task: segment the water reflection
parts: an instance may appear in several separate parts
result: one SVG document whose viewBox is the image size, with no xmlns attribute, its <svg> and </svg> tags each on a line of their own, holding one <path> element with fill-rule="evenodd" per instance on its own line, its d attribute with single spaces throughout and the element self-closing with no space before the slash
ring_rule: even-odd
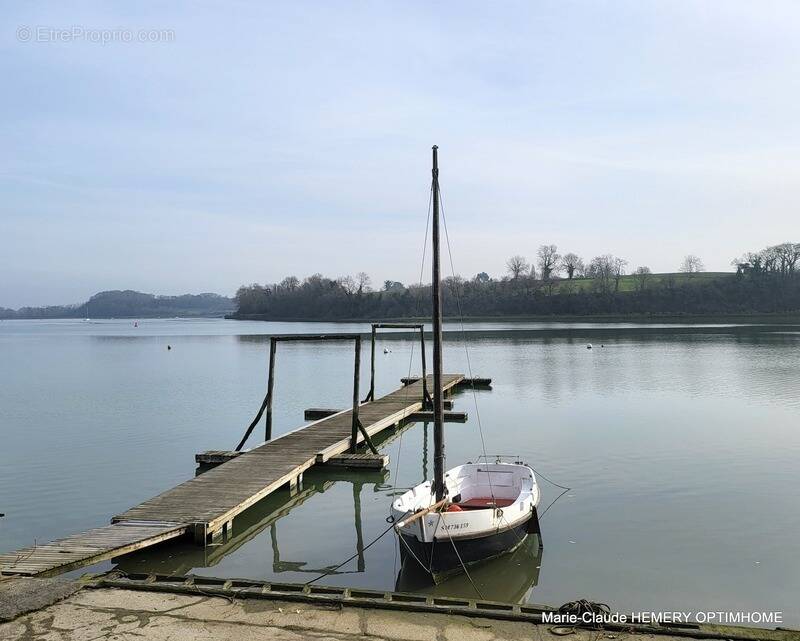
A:
<svg viewBox="0 0 800 641">
<path fill-rule="evenodd" d="M 204 547 L 185 542 L 159 546 L 114 559 L 115 569 L 128 573 L 154 572 L 167 575 L 187 575 L 202 569 L 216 566 L 264 533 L 260 549 L 262 558 L 271 558 L 271 574 L 303 573 L 313 578 L 323 574 L 331 577 L 329 582 L 335 584 L 339 575 L 364 574 L 367 570 L 362 522 L 362 495 L 363 491 L 382 492 L 387 491 L 388 470 L 374 472 L 312 469 L 307 472 L 299 489 L 292 492 L 284 490 L 258 503 L 235 519 L 231 532 Z M 470 568 L 470 576 L 480 592 L 479 594 L 466 575 L 455 576 L 439 585 L 433 585 L 429 575 L 412 559 L 401 555 L 402 561 L 395 588 L 399 591 L 520 603 L 528 598 L 533 587 L 537 584 L 542 555 L 537 535 L 529 535 L 515 551 L 483 564 Z M 281 554 L 281 537 L 290 539 L 297 534 L 292 527 L 281 527 L 280 521 L 312 498 L 325 493 L 338 483 L 348 483 L 352 489 L 352 531 L 355 546 L 354 563 L 322 565 L 311 565 L 304 559 L 286 558 Z M 427 477 L 427 445 L 423 449 L 423 477 Z M 269 552 L 266 546 L 267 535 L 269 539 Z M 427 423 L 423 428 L 427 435 Z"/>
<path fill-rule="evenodd" d="M 305 476 L 300 489 L 293 492 L 287 490 L 279 492 L 258 503 L 235 519 L 231 533 L 204 547 L 186 543 L 159 546 L 114 559 L 117 569 L 127 573 L 142 572 L 153 572 L 170 575 L 185 575 L 198 568 L 209 568 L 216 565 L 269 528 L 273 573 L 300 572 L 319 574 L 341 574 L 364 573 L 365 567 L 361 507 L 361 494 L 365 485 L 373 485 L 374 489 L 383 488 L 389 474 L 387 470 L 377 472 L 327 471 L 310 470 Z M 301 506 L 314 495 L 322 494 L 338 482 L 348 482 L 352 485 L 353 507 L 353 519 L 357 564 L 357 570 L 337 570 L 335 566 L 311 567 L 304 560 L 286 560 L 281 557 L 279 542 L 279 520 Z"/>
<path fill-rule="evenodd" d="M 395 589 L 401 592 L 409 592 L 469 599 L 484 598 L 490 600 L 511 603 L 522 603 L 530 600 L 531 593 L 538 582 L 543 550 L 539 545 L 539 536 L 531 534 L 527 536 L 520 546 L 512 552 L 470 568 L 468 577 L 464 574 L 457 575 L 437 585 L 433 583 L 430 576 L 413 557 L 404 554 L 403 563 L 397 577 Z"/>
<path fill-rule="evenodd" d="M 786 490 L 800 485 L 800 393 L 800 324 L 750 327 L 626 325 L 513 323 L 470 324 L 467 328 L 471 370 L 495 379 L 492 392 L 476 392 L 484 435 L 491 452 L 517 453 L 552 479 L 576 488 L 552 509 L 544 522 L 549 574 L 541 576 L 534 600 L 555 604 L 590 595 L 624 609 L 720 607 L 783 609 L 786 625 L 799 626 L 795 595 L 800 594 L 800 564 L 796 534 L 800 521 L 800 493 Z M 0 431 L 7 456 L 0 467 L 0 552 L 90 529 L 141 501 L 183 481 L 193 473 L 195 452 L 235 446 L 264 394 L 267 367 L 264 342 L 237 339 L 238 334 L 262 334 L 369 331 L 369 324 L 335 325 L 146 320 L 134 329 L 131 322 L 84 323 L 8 321 L 0 324 Z M 294 498 L 285 491 L 237 520 L 233 538 L 203 550 L 191 544 L 150 549 L 138 564 L 126 558 L 126 567 L 143 572 L 172 572 L 299 582 L 316 576 L 288 570 L 284 562 L 319 569 L 357 554 L 352 486 L 335 480 L 306 499 L 307 486 Z M 352 350 L 305 348 L 282 360 L 276 385 L 275 434 L 298 427 L 306 407 L 348 407 L 352 392 Z M 383 450 L 391 456 L 392 487 L 367 486 L 360 492 L 364 546 L 381 533 L 394 488 L 412 487 L 431 474 L 432 450 L 425 470 L 424 425 L 415 425 Z M 363 573 L 356 558 L 341 569 L 355 572 L 327 577 L 321 583 L 379 589 L 394 589 L 401 563 L 397 542 L 389 533 L 363 553 Z M 380 353 L 375 383 L 379 395 L 397 388 L 400 377 L 409 375 L 413 336 L 380 335 L 392 353 Z M 449 461 L 473 460 L 482 450 L 472 393 L 456 397 L 456 409 L 469 412 L 467 424 L 446 424 Z M 468 371 L 464 347 L 450 331 L 444 346 L 448 371 Z M 271 524 L 275 524 L 280 574 L 273 571 Z M 93 340 L 96 335 L 137 336 L 138 340 Z M 760 546 L 752 547 L 752 537 L 734 533 L 757 532 Z M 362 368 L 362 390 L 369 385 L 369 368 Z M 544 483 L 547 503 L 558 494 Z M 411 364 L 419 372 L 418 348 Z M 120 474 L 120 470 L 148 470 L 144 473 Z"/>
<path fill-rule="evenodd" d="M 366 481 L 361 477 L 357 480 L 350 480 L 352 486 L 354 526 L 356 541 L 355 545 L 357 562 L 356 570 L 343 570 L 336 566 L 332 565 L 315 568 L 307 567 L 307 561 L 292 561 L 282 560 L 278 543 L 278 536 L 276 523 L 270 523 L 270 538 L 272 546 L 273 558 L 272 569 L 274 573 L 291 572 L 301 572 L 312 573 L 316 575 L 324 574 L 330 576 L 344 574 L 363 573 L 366 568 L 364 556 L 364 547 L 361 512 L 361 491 Z M 388 471 L 375 473 L 380 477 L 380 481 L 371 481 L 377 485 L 388 479 Z"/>
</svg>

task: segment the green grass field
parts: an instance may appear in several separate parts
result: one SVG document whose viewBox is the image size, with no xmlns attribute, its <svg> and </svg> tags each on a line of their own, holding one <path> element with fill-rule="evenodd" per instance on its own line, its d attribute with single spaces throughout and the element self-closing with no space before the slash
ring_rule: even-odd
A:
<svg viewBox="0 0 800 641">
<path fill-rule="evenodd" d="M 731 272 L 702 272 L 691 274 L 679 273 L 655 273 L 647 276 L 646 287 L 656 287 L 661 286 L 670 279 L 674 280 L 675 285 L 693 284 L 697 285 L 724 278 L 731 278 L 736 275 Z M 570 290 L 574 292 L 590 291 L 595 285 L 595 280 L 588 278 L 575 278 L 570 281 L 565 279 L 556 281 L 553 288 L 554 293 L 566 293 Z M 638 290 L 639 277 L 632 275 L 625 275 L 620 279 L 619 292 L 626 292 Z"/>
</svg>

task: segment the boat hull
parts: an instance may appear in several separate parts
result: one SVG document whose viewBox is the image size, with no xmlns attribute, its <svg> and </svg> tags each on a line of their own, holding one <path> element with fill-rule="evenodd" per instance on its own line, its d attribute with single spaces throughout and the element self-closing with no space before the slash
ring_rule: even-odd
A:
<svg viewBox="0 0 800 641">
<path fill-rule="evenodd" d="M 496 558 L 515 549 L 524 542 L 529 530 L 530 517 L 516 523 L 512 526 L 485 536 L 470 538 L 465 537 L 436 539 L 432 542 L 423 542 L 413 535 L 401 534 L 401 552 L 404 556 L 404 563 L 417 562 L 423 565 L 437 584 L 453 575 L 464 571 L 466 567 Z"/>
</svg>

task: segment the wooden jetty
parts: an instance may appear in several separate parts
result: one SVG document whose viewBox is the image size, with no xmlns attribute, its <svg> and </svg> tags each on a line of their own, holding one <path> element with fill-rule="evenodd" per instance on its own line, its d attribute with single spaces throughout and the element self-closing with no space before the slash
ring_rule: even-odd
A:
<svg viewBox="0 0 800 641">
<path fill-rule="evenodd" d="M 353 409 L 344 410 L 228 458 L 220 465 L 112 518 L 112 524 L 45 544 L 0 555 L 0 575 L 49 576 L 88 565 L 188 534 L 193 535 L 198 544 L 206 544 L 214 536 L 231 533 L 233 518 L 284 485 L 295 486 L 307 469 L 349 451 L 353 434 Z M 357 415 L 363 430 L 356 433 L 358 444 L 364 441 L 364 434 L 371 436 L 399 424 L 423 408 L 423 390 L 432 386 L 432 376 L 424 380 L 418 380 L 377 399 L 357 405 Z M 462 374 L 443 375 L 442 388 L 449 393 L 465 379 Z"/>
</svg>

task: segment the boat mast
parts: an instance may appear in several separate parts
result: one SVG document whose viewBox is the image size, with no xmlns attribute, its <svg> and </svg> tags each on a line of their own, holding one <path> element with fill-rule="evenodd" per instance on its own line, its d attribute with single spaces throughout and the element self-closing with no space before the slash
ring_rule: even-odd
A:
<svg viewBox="0 0 800 641">
<path fill-rule="evenodd" d="M 440 263 L 439 214 L 438 147 L 434 145 L 432 149 L 433 162 L 432 173 L 433 207 L 432 236 L 432 302 L 433 316 L 432 320 L 433 330 L 433 404 L 434 426 L 434 482 L 433 486 L 436 502 L 444 499 L 446 491 L 444 480 L 444 469 L 445 463 L 443 417 L 442 386 L 442 323 Z"/>
</svg>

